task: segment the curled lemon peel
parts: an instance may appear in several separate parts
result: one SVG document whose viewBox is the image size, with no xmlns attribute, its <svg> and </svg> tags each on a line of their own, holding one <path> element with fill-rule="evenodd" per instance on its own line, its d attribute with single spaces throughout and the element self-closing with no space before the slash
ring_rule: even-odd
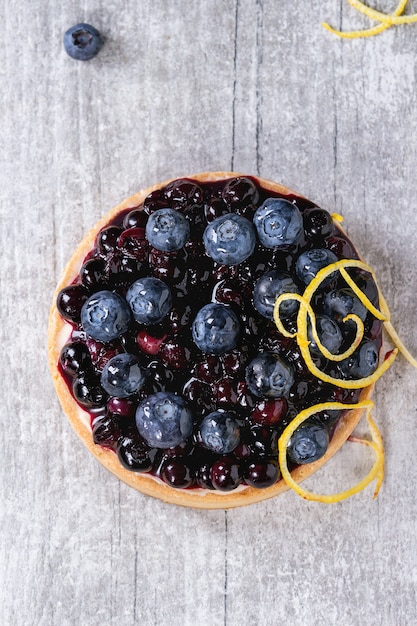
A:
<svg viewBox="0 0 417 626">
<path fill-rule="evenodd" d="M 352 319 L 356 325 L 356 335 L 351 346 L 345 352 L 338 354 L 331 353 L 321 342 L 317 333 L 316 318 L 314 311 L 310 303 L 302 296 L 298 294 L 282 294 L 277 300 L 275 305 L 277 308 L 276 324 L 280 333 L 289 338 L 293 338 L 297 336 L 297 332 L 293 333 L 289 332 L 284 326 L 279 316 L 279 309 L 282 302 L 289 300 L 295 300 L 305 305 L 311 326 L 311 332 L 314 340 L 319 350 L 327 359 L 337 362 L 349 357 L 358 347 L 364 335 L 364 325 L 361 319 L 357 316 L 353 314 L 348 315 L 342 320 L 345 322 Z M 300 339 L 307 348 L 311 342 Z"/>
<path fill-rule="evenodd" d="M 413 23 L 417 22 L 417 14 L 407 15 L 408 16 L 393 14 L 389 15 L 371 8 L 366 5 L 360 0 L 348 0 L 351 6 L 368 17 L 385 25 L 389 26 L 396 25 Z M 399 6 L 402 7 L 401 14 L 407 3 L 402 0 Z"/>
<path fill-rule="evenodd" d="M 331 216 L 333 220 L 339 223 L 342 223 L 344 220 L 343 216 L 337 213 L 332 213 Z"/>
<path fill-rule="evenodd" d="M 371 416 L 371 411 L 374 405 L 371 400 L 365 400 L 356 404 L 346 404 L 335 402 L 320 403 L 301 411 L 291 423 L 285 429 L 278 442 L 279 464 L 283 479 L 289 487 L 306 500 L 328 503 L 339 502 L 361 491 L 375 479 L 376 483 L 374 494 L 374 498 L 378 495 L 384 476 L 384 449 L 382 437 L 376 425 Z M 355 409 L 365 409 L 368 426 L 372 437 L 371 441 L 353 436 L 349 438 L 353 442 L 361 443 L 372 448 L 376 456 L 374 464 L 366 476 L 354 486 L 348 489 L 332 495 L 324 495 L 311 492 L 300 486 L 293 478 L 288 468 L 287 459 L 287 447 L 290 439 L 295 430 L 310 417 L 314 414 L 327 410 L 352 410 Z"/>
<path fill-rule="evenodd" d="M 362 261 L 353 259 L 343 259 L 331 264 L 320 270 L 306 288 L 303 295 L 295 294 L 281 294 L 275 302 L 273 315 L 275 323 L 279 331 L 287 337 L 295 337 L 305 363 L 310 372 L 317 378 L 325 382 L 347 389 L 362 389 L 376 382 L 389 368 L 398 354 L 399 347 L 390 352 L 373 374 L 366 377 L 354 380 L 346 380 L 333 377 L 321 371 L 315 364 L 311 356 L 309 348 L 310 341 L 308 337 L 308 319 L 310 321 L 315 342 L 317 337 L 315 314 L 310 303 L 312 298 L 325 279 L 335 272 L 340 272 L 366 309 L 385 324 L 389 322 L 390 315 L 385 299 L 381 298 L 381 310 L 376 308 L 351 278 L 345 269 L 350 268 L 362 269 L 370 274 L 374 280 L 379 294 L 380 292 L 374 273 L 370 267 Z M 291 299 L 295 300 L 300 303 L 297 319 L 297 329 L 295 333 L 289 333 L 284 327 L 279 315 L 281 302 Z M 364 326 L 359 317 L 351 313 L 344 321 L 348 319 L 353 320 L 357 327 L 355 338 L 348 350 L 342 355 L 332 355 L 327 351 L 323 351 L 324 346 L 319 342 L 318 346 L 323 355 L 337 361 L 348 357 L 356 350 L 364 335 Z"/>
<path fill-rule="evenodd" d="M 401 0 L 394 12 L 390 15 L 376 12 L 388 20 L 377 18 L 371 14 L 374 10 L 360 2 L 361 6 L 349 0 L 351 5 L 355 8 L 373 19 L 375 19 L 380 22 L 378 25 L 364 30 L 346 31 L 342 31 L 332 28 L 328 23 L 324 22 L 322 24 L 323 27 L 330 32 L 342 38 L 352 39 L 357 38 L 361 38 L 373 36 L 381 33 L 397 23 L 392 20 L 401 16 L 407 4 L 408 0 Z M 407 16 L 410 17 L 417 17 L 417 16 Z M 417 20 L 413 19 L 413 22 Z"/>
<path fill-rule="evenodd" d="M 374 36 L 383 32 L 389 28 L 389 26 L 384 24 L 379 25 L 368 29 L 352 31 L 342 31 L 335 29 L 325 22 L 322 22 L 322 26 L 329 32 L 341 38 L 349 39 L 364 38 Z"/>
</svg>

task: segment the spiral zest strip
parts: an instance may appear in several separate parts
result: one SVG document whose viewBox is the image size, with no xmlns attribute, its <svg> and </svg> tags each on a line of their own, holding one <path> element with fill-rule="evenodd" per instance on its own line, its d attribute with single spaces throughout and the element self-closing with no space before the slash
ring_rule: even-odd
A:
<svg viewBox="0 0 417 626">
<path fill-rule="evenodd" d="M 371 410 L 374 406 L 372 401 L 366 400 L 355 404 L 346 404 L 335 402 L 328 402 L 315 405 L 300 412 L 297 416 L 285 429 L 279 440 L 279 464 L 282 476 L 287 485 L 303 498 L 307 500 L 325 503 L 332 503 L 339 502 L 361 491 L 375 479 L 376 483 L 374 494 L 374 499 L 378 495 L 384 476 L 384 449 L 382 437 L 376 425 L 371 416 Z M 342 410 L 365 409 L 367 420 L 371 435 L 371 440 L 350 436 L 350 441 L 362 444 L 372 448 L 376 456 L 374 464 L 366 476 L 354 486 L 341 492 L 331 495 L 324 495 L 311 492 L 300 486 L 292 477 L 287 465 L 287 447 L 290 439 L 295 430 L 312 415 L 325 410 Z"/>
<path fill-rule="evenodd" d="M 303 358 L 310 372 L 322 381 L 348 389 L 362 389 L 374 383 L 390 366 L 398 354 L 398 348 L 392 351 L 371 376 L 355 380 L 346 380 L 335 378 L 321 371 L 315 364 L 312 359 L 309 348 L 308 329 L 308 320 L 310 323 L 314 339 L 323 356 L 332 361 L 340 361 L 349 356 L 356 350 L 364 335 L 364 328 L 362 320 L 356 315 L 350 314 L 342 321 L 353 320 L 357 326 L 355 339 L 347 351 L 339 355 L 335 355 L 326 350 L 319 340 L 316 327 L 316 317 L 311 305 L 311 300 L 323 281 L 332 274 L 339 271 L 361 302 L 375 317 L 385 323 L 389 321 L 390 315 L 385 300 L 381 298 L 381 311 L 374 306 L 347 273 L 346 268 L 356 268 L 364 270 L 371 274 L 376 284 L 375 276 L 371 268 L 360 260 L 344 259 L 329 265 L 318 272 L 316 276 L 306 288 L 303 295 L 293 293 L 280 295 L 274 305 L 274 320 L 279 331 L 287 337 L 295 337 Z M 280 317 L 280 307 L 282 302 L 290 299 L 298 301 L 300 305 L 297 320 L 297 331 L 293 335 L 287 332 Z"/>
<path fill-rule="evenodd" d="M 394 12 L 390 15 L 374 10 L 358 0 L 349 0 L 349 4 L 360 12 L 380 23 L 377 25 L 368 29 L 343 32 L 333 28 L 327 23 L 323 21 L 322 26 L 331 33 L 343 38 L 351 39 L 368 37 L 376 35 L 386 30 L 394 25 L 400 24 L 417 22 L 417 14 L 406 16 L 402 15 L 407 5 L 408 0 L 401 0 Z"/>
<path fill-rule="evenodd" d="M 283 294 L 277 298 L 274 308 L 274 320 L 278 329 L 284 336 L 295 338 L 305 362 L 311 373 L 321 380 L 340 387 L 350 389 L 362 389 L 376 382 L 390 366 L 400 351 L 410 364 L 417 368 L 417 360 L 408 352 L 391 323 L 389 309 L 377 283 L 373 270 L 364 262 L 357 260 L 340 260 L 320 270 L 315 277 L 306 288 L 303 295 L 292 293 Z M 384 473 L 384 449 L 381 435 L 371 416 L 371 410 L 374 406 L 372 401 L 367 400 L 354 404 L 345 404 L 334 402 L 321 403 L 301 411 L 283 432 L 278 442 L 279 464 L 282 476 L 288 486 L 305 499 L 326 503 L 339 502 L 361 491 L 372 481 L 376 480 L 374 497 L 376 497 L 382 484 Z M 352 488 L 333 495 L 320 495 L 305 490 L 293 479 L 287 465 L 287 446 L 292 435 L 299 426 L 311 416 L 322 411 L 335 409 L 341 410 L 365 409 L 367 420 L 371 435 L 371 441 L 353 436 L 348 437 L 350 441 L 360 443 L 372 448 L 377 456 L 375 462 L 369 473 Z M 385 330 L 397 348 L 390 352 L 372 375 L 358 380 L 345 380 L 333 378 L 317 368 L 312 360 L 309 348 L 308 329 L 308 322 L 310 323 L 312 336 L 320 352 L 330 361 L 340 361 L 352 354 L 360 344 L 364 335 L 364 324 L 358 316 L 353 314 L 346 316 L 343 321 L 352 320 L 356 323 L 356 334 L 351 346 L 342 354 L 332 354 L 322 345 L 317 334 L 316 317 L 310 301 L 325 279 L 335 272 L 339 272 L 361 302 L 370 313 L 383 322 Z M 375 282 L 378 292 L 381 309 L 377 309 L 360 289 L 347 272 L 347 268 L 356 268 L 368 272 Z M 280 309 L 281 303 L 288 300 L 294 300 L 300 303 L 297 319 L 297 331 L 291 334 L 285 327 L 280 317 Z"/>
</svg>

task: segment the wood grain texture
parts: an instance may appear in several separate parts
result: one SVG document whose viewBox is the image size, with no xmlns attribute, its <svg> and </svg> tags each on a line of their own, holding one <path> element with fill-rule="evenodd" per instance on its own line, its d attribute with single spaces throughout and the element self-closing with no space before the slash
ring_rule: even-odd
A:
<svg viewBox="0 0 417 626">
<path fill-rule="evenodd" d="M 377 502 L 370 490 L 333 507 L 305 502 L 292 493 L 242 510 L 201 512 L 174 507 L 134 492 L 101 468 L 79 443 L 60 411 L 48 373 L 45 344 L 48 309 L 58 276 L 77 242 L 104 212 L 141 187 L 188 172 L 231 168 L 278 180 L 345 217 L 345 228 L 378 275 L 397 329 L 416 355 L 417 183 L 416 26 L 394 28 L 371 40 L 340 41 L 322 30 L 322 19 L 345 29 L 369 24 L 343 0 L 277 2 L 273 0 L 171 0 L 60 2 L 34 0 L 19 6 L 7 1 L 0 4 L 2 31 L 0 161 L 1 408 L 0 623 L 5 626 L 192 626 L 273 626 L 283 623 L 298 626 L 413 626 L 417 615 L 416 390 L 416 372 L 401 359 L 377 385 L 375 415 L 385 437 L 387 476 Z M 77 63 L 65 55 L 60 41 L 64 30 L 80 20 L 95 24 L 107 38 L 100 56 L 88 63 Z M 315 488 L 336 489 L 344 480 L 354 482 L 369 468 L 370 459 L 363 450 L 349 443 L 313 483 Z M 396 2 L 380 0 L 372 5 L 389 12 Z"/>
</svg>

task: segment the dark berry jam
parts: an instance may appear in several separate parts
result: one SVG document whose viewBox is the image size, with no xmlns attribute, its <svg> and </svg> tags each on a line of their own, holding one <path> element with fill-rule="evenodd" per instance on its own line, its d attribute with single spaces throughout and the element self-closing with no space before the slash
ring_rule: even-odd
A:
<svg viewBox="0 0 417 626">
<path fill-rule="evenodd" d="M 275 300 L 281 293 L 301 293 L 321 268 L 343 258 L 358 259 L 354 246 L 327 211 L 296 195 L 282 195 L 263 188 L 254 177 L 240 177 L 221 181 L 204 183 L 182 178 L 150 194 L 141 205 L 120 212 L 97 235 L 94 248 L 87 255 L 77 278 L 58 294 L 57 310 L 72 328 L 59 360 L 59 369 L 78 405 L 90 414 L 94 443 L 113 450 L 128 471 L 150 473 L 175 489 L 203 488 L 230 491 L 243 484 L 262 490 L 279 481 L 278 442 L 280 435 L 301 410 L 323 402 L 356 403 L 360 392 L 316 379 L 305 363 L 295 338 L 286 335 L 297 330 L 298 303 L 293 299 L 282 306 L 286 336 L 279 332 L 271 314 Z M 352 312 L 363 320 L 365 331 L 359 354 L 340 362 L 326 359 L 311 338 L 311 355 L 316 366 L 337 380 L 362 379 L 377 367 L 382 329 L 336 271 L 318 287 L 311 301 L 322 343 L 334 355 L 347 349 L 355 337 L 355 324 L 343 319 Z M 343 412 L 334 410 L 313 415 L 304 431 L 322 435 L 319 442 L 330 440 Z M 372 277 L 362 269 L 350 269 L 349 274 L 372 303 L 378 306 L 378 292 Z"/>
</svg>

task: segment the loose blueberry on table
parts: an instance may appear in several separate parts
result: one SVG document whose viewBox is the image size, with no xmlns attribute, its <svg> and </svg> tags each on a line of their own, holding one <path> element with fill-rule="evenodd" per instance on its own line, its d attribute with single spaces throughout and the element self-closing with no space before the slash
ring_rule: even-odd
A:
<svg viewBox="0 0 417 626">
<path fill-rule="evenodd" d="M 310 303 L 316 315 L 316 340 L 309 325 L 310 354 L 316 366 L 331 376 L 334 383 L 320 381 L 305 363 L 295 337 L 300 304 L 296 299 L 324 268 L 343 258 L 358 259 L 354 246 L 328 213 L 302 197 L 271 192 L 249 176 L 209 182 L 179 179 L 149 194 L 140 206 L 121 211 L 101 229 L 75 280 L 58 292 L 57 307 L 62 319 L 71 326 L 70 336 L 60 353 L 59 370 L 77 404 L 89 413 L 94 443 L 115 452 L 121 465 L 132 472 L 146 473 L 176 489 L 201 489 L 228 492 L 242 485 L 265 490 L 281 479 L 278 461 L 278 439 L 301 410 L 325 402 L 357 403 L 361 391 L 336 384 L 369 376 L 378 366 L 382 328 L 338 272 L 329 275 L 315 292 Z M 316 461 L 325 454 L 334 432 L 345 413 L 339 409 L 319 412 L 296 429 L 288 444 L 287 454 L 289 469 Z M 364 334 L 357 351 L 339 361 L 327 360 L 320 349 L 320 344 L 334 354 L 341 354 L 351 346 L 355 331 L 350 314 L 363 320 Z M 377 305 L 379 296 L 372 277 L 360 268 L 348 271 L 355 284 Z M 295 295 L 281 303 L 280 316 L 288 333 L 280 333 L 274 320 L 275 301 L 283 294 Z"/>
<path fill-rule="evenodd" d="M 86 23 L 80 23 L 70 28 L 65 32 L 63 40 L 65 50 L 69 56 L 76 60 L 86 61 L 95 57 L 101 49 L 103 41 L 99 31 L 94 27 Z"/>
</svg>

